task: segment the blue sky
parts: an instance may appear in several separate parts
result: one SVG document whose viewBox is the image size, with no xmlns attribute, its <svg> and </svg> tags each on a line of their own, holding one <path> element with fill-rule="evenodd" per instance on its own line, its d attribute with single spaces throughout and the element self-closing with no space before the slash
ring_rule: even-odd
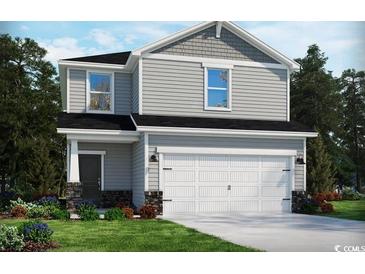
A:
<svg viewBox="0 0 365 274">
<path fill-rule="evenodd" d="M 104 53 L 132 50 L 170 34 L 196 24 L 197 22 L 81 22 L 22 22 L 0 22 L 0 33 L 9 33 L 14 36 L 29 37 L 34 39 L 49 52 L 47 58 L 55 64 L 58 59 Z M 360 70 L 365 70 L 365 22 L 253 22 L 234 22 L 290 58 L 304 57 L 308 45 L 317 43 L 329 58 L 326 69 L 334 71 L 334 75 L 339 76 L 344 69 L 353 68 Z"/>
</svg>

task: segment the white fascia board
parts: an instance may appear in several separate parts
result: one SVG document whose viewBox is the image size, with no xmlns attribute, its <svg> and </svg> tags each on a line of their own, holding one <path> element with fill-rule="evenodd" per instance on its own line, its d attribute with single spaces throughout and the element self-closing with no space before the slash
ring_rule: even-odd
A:
<svg viewBox="0 0 365 274">
<path fill-rule="evenodd" d="M 85 129 L 65 128 L 57 128 L 57 133 L 64 134 L 83 134 L 88 135 L 86 134 L 103 135 L 122 136 L 137 136 L 141 135 L 137 132 L 135 131 L 112 130 L 92 129 Z"/>
<path fill-rule="evenodd" d="M 75 140 L 85 142 L 106 143 L 133 143 L 139 141 L 139 137 L 137 136 L 117 136 L 113 135 L 87 134 L 89 135 L 83 134 L 67 134 L 67 140 Z"/>
<path fill-rule="evenodd" d="M 168 147 L 162 146 L 157 148 L 157 153 L 168 153 L 191 154 L 210 154 L 233 155 L 266 155 L 287 156 L 297 156 L 297 150 L 275 149 L 250 149 L 228 148 L 222 148 L 200 147 Z"/>
<path fill-rule="evenodd" d="M 84 62 L 72 61 L 59 60 L 58 62 L 59 66 L 65 66 L 74 67 L 85 68 L 104 69 L 116 70 L 125 71 L 129 73 L 130 72 L 126 70 L 126 66 L 124 65 L 109 64 L 103 63 Z"/>
<path fill-rule="evenodd" d="M 249 61 L 230 60 L 224 59 L 210 58 L 202 57 L 182 56 L 176 55 L 158 54 L 154 54 L 148 53 L 143 55 L 143 58 L 147 59 L 151 59 L 173 61 L 194 62 L 198 63 L 202 63 L 203 67 L 205 65 L 212 64 L 216 66 L 230 66 L 232 67 L 237 66 L 256 67 L 263 68 L 284 69 L 288 69 L 288 66 L 282 64 L 270 63 L 265 63 Z"/>
<path fill-rule="evenodd" d="M 137 131 L 152 133 L 185 133 L 191 135 L 191 136 L 203 134 L 214 135 L 237 136 L 253 136 L 276 137 L 294 137 L 298 138 L 309 137 L 317 137 L 319 133 L 313 132 L 304 132 L 282 131 L 274 131 L 252 130 L 237 130 L 217 129 L 195 128 L 186 128 L 180 127 L 182 128 L 172 127 L 160 127 L 142 126 L 138 126 Z"/>
<path fill-rule="evenodd" d="M 178 39 L 181 39 L 189 35 L 215 24 L 215 21 L 210 21 L 208 22 L 203 22 L 191 27 L 181 31 L 175 33 L 159 40 L 155 42 L 150 43 L 143 47 L 133 51 L 132 54 L 133 55 L 139 56 L 143 53 L 149 51 L 162 47 L 167 44 L 171 43 Z"/>
<path fill-rule="evenodd" d="M 202 67 L 213 68 L 229 69 L 233 69 L 234 68 L 234 64 L 227 64 L 217 63 L 207 62 L 203 62 L 202 65 Z"/>
</svg>

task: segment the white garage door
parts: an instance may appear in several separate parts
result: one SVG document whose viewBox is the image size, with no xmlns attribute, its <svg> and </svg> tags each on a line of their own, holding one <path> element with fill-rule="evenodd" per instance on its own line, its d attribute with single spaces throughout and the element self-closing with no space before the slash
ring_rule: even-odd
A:
<svg viewBox="0 0 365 274">
<path fill-rule="evenodd" d="M 291 179 L 290 164 L 290 156 L 251 156 L 229 155 L 204 155 L 182 154 L 164 154 L 162 164 L 162 181 L 164 201 L 163 210 L 165 215 L 174 214 L 238 213 L 243 212 L 290 212 L 290 183 Z"/>
</svg>

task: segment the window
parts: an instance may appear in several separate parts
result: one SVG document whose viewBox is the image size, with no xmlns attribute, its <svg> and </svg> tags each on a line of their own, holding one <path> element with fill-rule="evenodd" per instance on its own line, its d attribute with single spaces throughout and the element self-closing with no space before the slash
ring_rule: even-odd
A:
<svg viewBox="0 0 365 274">
<path fill-rule="evenodd" d="M 231 109 L 230 79 L 231 69 L 211 68 L 207 68 L 206 66 L 205 71 L 205 109 L 207 110 L 230 111 Z"/>
<path fill-rule="evenodd" d="M 87 108 L 88 112 L 105 113 L 113 113 L 113 99 L 114 94 L 113 85 L 113 73 L 88 72 L 87 91 L 88 89 L 87 96 Z"/>
</svg>

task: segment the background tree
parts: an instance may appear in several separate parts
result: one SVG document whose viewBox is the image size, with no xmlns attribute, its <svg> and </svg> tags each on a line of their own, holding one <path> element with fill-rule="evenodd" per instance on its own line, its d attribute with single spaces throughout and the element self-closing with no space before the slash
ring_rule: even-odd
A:
<svg viewBox="0 0 365 274">
<path fill-rule="evenodd" d="M 331 160 L 329 155 L 326 150 L 326 147 L 320 134 L 317 138 L 310 139 L 308 142 L 307 159 L 307 188 L 308 192 L 312 193 L 332 191 L 335 183 L 334 175 L 335 171 Z"/>
<path fill-rule="evenodd" d="M 340 86 L 342 90 L 342 103 L 343 107 L 341 124 L 340 141 L 340 146 L 344 149 L 347 156 L 352 160 L 353 164 L 351 171 L 355 172 L 356 187 L 359 192 L 361 189 L 361 182 L 365 175 L 364 171 L 365 167 L 365 71 L 356 72 L 354 69 L 350 69 L 343 72 L 339 80 Z"/>
<path fill-rule="evenodd" d="M 52 190 L 53 186 L 62 184 L 47 173 L 54 169 L 55 173 L 54 177 L 64 181 L 64 168 L 63 159 L 65 144 L 64 139 L 56 133 L 56 121 L 57 113 L 61 111 L 61 102 L 59 84 L 56 78 L 56 71 L 52 64 L 44 59 L 47 51 L 37 45 L 34 40 L 28 39 L 13 38 L 8 35 L 0 35 L 0 163 L 1 191 L 7 186 L 11 188 L 21 188 L 25 191 L 32 189 L 36 190 L 40 189 L 36 184 L 34 178 L 43 172 L 43 178 L 47 178 L 48 190 Z M 42 166 L 44 162 L 53 167 L 46 168 L 34 167 L 40 163 L 39 158 L 42 157 Z M 43 153 L 34 153 L 39 150 Z"/>
</svg>

